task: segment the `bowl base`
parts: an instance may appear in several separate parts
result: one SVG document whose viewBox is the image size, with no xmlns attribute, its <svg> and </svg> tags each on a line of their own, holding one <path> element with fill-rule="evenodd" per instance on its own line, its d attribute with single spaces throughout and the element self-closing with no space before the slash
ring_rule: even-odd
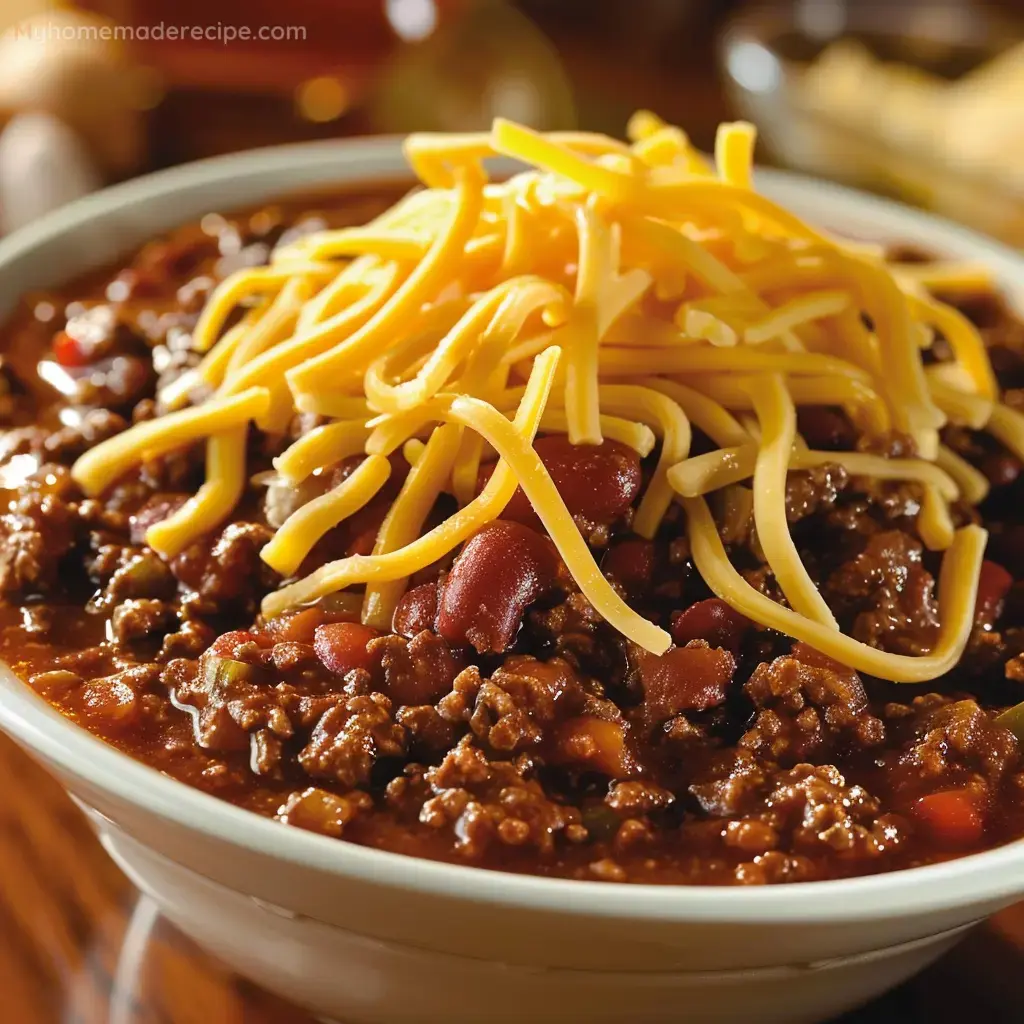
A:
<svg viewBox="0 0 1024 1024">
<path fill-rule="evenodd" d="M 310 1011 L 327 1024 L 472 1024 L 485 1019 L 491 1024 L 585 1022 L 589 1024 L 671 1024 L 680 1020 L 695 1024 L 817 1024 L 868 1001 L 916 973 L 949 949 L 970 925 L 894 947 L 797 967 L 691 972 L 620 972 L 549 969 L 460 957 L 369 938 L 297 915 L 214 883 L 145 848 L 104 819 L 98 819 L 101 842 L 121 868 L 175 926 L 238 973 Z"/>
</svg>

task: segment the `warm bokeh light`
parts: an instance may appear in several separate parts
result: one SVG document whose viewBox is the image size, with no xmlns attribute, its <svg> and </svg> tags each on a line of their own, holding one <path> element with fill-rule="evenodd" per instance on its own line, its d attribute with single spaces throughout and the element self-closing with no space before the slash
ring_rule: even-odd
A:
<svg viewBox="0 0 1024 1024">
<path fill-rule="evenodd" d="M 300 115 L 306 120 L 317 123 L 326 123 L 337 120 L 345 113 L 349 106 L 350 98 L 343 82 L 337 78 L 328 76 L 320 76 L 303 83 L 297 91 L 296 102 Z"/>
</svg>

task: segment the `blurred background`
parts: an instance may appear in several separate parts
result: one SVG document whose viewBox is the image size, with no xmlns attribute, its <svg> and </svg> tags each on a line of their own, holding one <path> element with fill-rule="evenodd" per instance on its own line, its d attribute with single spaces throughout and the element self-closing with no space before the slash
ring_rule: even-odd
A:
<svg viewBox="0 0 1024 1024">
<path fill-rule="evenodd" d="M 7 229 L 102 183 L 205 156 L 275 143 L 354 134 L 483 128 L 498 113 L 542 128 L 574 126 L 620 134 L 631 110 L 644 106 L 683 126 L 700 146 L 711 146 L 717 122 L 731 116 L 747 116 L 762 129 L 761 160 L 899 196 L 1024 246 L 1024 44 L 1024 4 L 1007 0 L 796 0 L 776 3 L 709 0 L 292 0 L 86 0 L 74 4 L 32 0 L 0 0 L 0 218 Z"/>
</svg>

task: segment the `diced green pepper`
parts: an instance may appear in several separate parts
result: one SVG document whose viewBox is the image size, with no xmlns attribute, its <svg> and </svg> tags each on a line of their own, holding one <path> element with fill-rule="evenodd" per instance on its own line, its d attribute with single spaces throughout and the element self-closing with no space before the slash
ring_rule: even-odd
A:
<svg viewBox="0 0 1024 1024">
<path fill-rule="evenodd" d="M 255 667 L 247 663 L 217 656 L 208 656 L 205 662 L 204 675 L 205 682 L 212 688 L 217 687 L 223 687 L 227 688 L 241 683 L 252 682 L 255 676 Z"/>
<path fill-rule="evenodd" d="M 1020 743 L 1024 745 L 1024 701 L 999 715 L 995 721 L 1000 725 L 1014 733 Z"/>
</svg>

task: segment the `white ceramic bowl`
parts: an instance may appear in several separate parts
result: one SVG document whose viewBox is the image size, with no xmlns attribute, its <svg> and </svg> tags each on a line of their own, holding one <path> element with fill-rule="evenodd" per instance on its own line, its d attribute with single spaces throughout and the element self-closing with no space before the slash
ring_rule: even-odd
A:
<svg viewBox="0 0 1024 1024">
<path fill-rule="evenodd" d="M 276 824 L 181 785 L 113 750 L 56 714 L 0 665 L 0 726 L 57 775 L 88 812 L 111 855 L 179 927 L 243 974 L 326 1017 L 352 1024 L 476 1024 L 480 1021 L 585 1022 L 815 1022 L 850 1008 L 902 980 L 948 949 L 967 928 L 1024 895 L 1024 842 L 931 867 L 861 879 L 749 889 L 630 886 L 524 877 L 423 861 L 365 849 Z M 0 242 L 0 317 L 28 290 L 63 282 L 188 219 L 311 187 L 393 178 L 404 170 L 393 139 L 282 148 L 210 161 L 126 184 L 75 204 Z M 815 222 L 865 238 L 914 242 L 951 256 L 987 261 L 1010 292 L 1024 297 L 1024 260 L 984 238 L 886 202 L 800 178 L 766 173 L 762 189 Z"/>
</svg>

